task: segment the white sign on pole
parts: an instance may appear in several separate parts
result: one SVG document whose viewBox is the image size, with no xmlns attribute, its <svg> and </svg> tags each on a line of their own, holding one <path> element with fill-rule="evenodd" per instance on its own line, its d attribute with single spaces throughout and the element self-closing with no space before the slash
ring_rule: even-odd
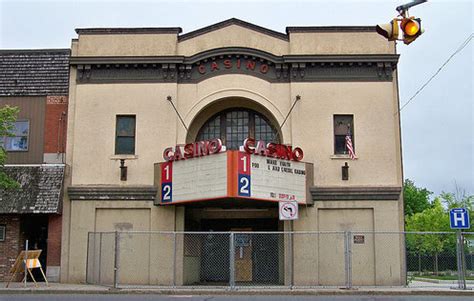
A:
<svg viewBox="0 0 474 301">
<path fill-rule="evenodd" d="M 281 201 L 283 202 L 279 202 L 279 219 L 282 220 L 294 220 L 298 219 L 298 203 L 295 201 Z"/>
</svg>

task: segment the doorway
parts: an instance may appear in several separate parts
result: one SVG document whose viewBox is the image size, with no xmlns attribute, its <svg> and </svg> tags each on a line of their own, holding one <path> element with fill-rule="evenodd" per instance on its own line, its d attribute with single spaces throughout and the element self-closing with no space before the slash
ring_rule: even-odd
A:
<svg viewBox="0 0 474 301">
<path fill-rule="evenodd" d="M 202 241 L 200 279 L 202 283 L 215 282 L 229 283 L 230 277 L 230 272 L 234 270 L 234 278 L 237 285 L 260 284 L 279 284 L 280 272 L 283 260 L 283 234 L 275 233 L 260 233 L 263 232 L 278 232 L 279 221 L 275 218 L 261 218 L 259 219 L 205 219 L 201 220 L 201 229 L 205 232 L 209 232 Z M 233 232 L 233 251 L 230 250 L 231 239 L 230 234 L 221 232 Z M 233 267 L 231 267 L 231 252 L 233 252 Z"/>
<path fill-rule="evenodd" d="M 46 270 L 47 264 L 47 251 L 48 229 L 48 215 L 28 215 L 22 217 L 21 222 L 20 230 L 22 234 L 24 240 L 22 243 L 22 250 L 25 250 L 26 246 L 26 240 L 28 240 L 28 250 L 42 250 L 40 255 L 39 260 L 44 270 Z M 45 281 L 39 269 L 32 269 L 32 272 L 37 282 L 38 281 Z"/>
</svg>

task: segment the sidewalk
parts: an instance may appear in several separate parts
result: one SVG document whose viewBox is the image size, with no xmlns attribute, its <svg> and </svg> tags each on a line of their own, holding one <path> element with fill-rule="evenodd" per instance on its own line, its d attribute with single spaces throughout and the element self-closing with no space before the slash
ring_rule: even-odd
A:
<svg viewBox="0 0 474 301">
<path fill-rule="evenodd" d="M 228 287 L 180 287 L 136 286 L 124 287 L 117 289 L 105 286 L 81 284 L 73 284 L 51 283 L 48 288 L 44 283 L 39 283 L 37 289 L 33 283 L 28 283 L 26 288 L 23 283 L 11 283 L 9 288 L 5 288 L 6 282 L 0 282 L 0 295 L 5 294 L 29 294 L 33 293 L 46 294 L 151 294 L 174 295 L 434 295 L 441 296 L 445 295 L 456 296 L 474 296 L 474 289 L 464 290 L 454 289 L 446 286 L 440 287 L 365 287 L 360 287 L 352 289 L 336 288 L 296 288 L 290 289 L 287 287 L 263 288 L 259 287 L 237 287 L 231 291 Z"/>
</svg>

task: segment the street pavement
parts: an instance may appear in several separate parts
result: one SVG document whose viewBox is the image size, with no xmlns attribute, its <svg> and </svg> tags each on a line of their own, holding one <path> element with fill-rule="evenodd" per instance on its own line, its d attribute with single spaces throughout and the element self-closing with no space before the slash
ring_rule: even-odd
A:
<svg viewBox="0 0 474 301">
<path fill-rule="evenodd" d="M 242 301 L 246 300 L 265 301 L 282 301 L 286 300 L 303 301 L 313 300 L 324 301 L 385 301 L 389 300 L 398 301 L 442 301 L 446 300 L 461 301 L 473 301 L 472 296 L 378 296 L 362 295 L 340 296 L 293 296 L 269 295 L 265 296 L 243 295 L 220 296 L 210 295 L 143 295 L 129 294 L 113 295 L 115 294 L 101 295 L 94 294 L 86 295 L 82 294 L 68 295 L 49 295 L 27 294 L 21 294 L 19 295 L 0 295 L 0 301 L 80 301 L 152 301 Z"/>
<path fill-rule="evenodd" d="M 255 287 L 238 287 L 232 290 L 227 287 L 158 287 L 150 286 L 113 288 L 105 286 L 81 284 L 72 284 L 52 283 L 48 286 L 43 283 L 38 283 L 38 288 L 29 282 L 25 288 L 23 283 L 12 283 L 8 289 L 5 283 L 0 283 L 0 301 L 9 300 L 20 300 L 53 301 L 59 300 L 74 301 L 78 300 L 103 301 L 115 300 L 120 301 L 156 300 L 161 301 L 175 300 L 209 301 L 256 300 L 260 301 L 281 300 L 332 300 L 336 301 L 357 300 L 370 301 L 401 300 L 428 300 L 432 301 L 445 300 L 474 300 L 474 294 L 473 285 L 469 285 L 467 290 L 457 290 L 457 283 L 418 283 L 414 282 L 410 284 L 417 287 L 360 287 L 351 289 L 337 288 L 296 288 L 290 289 L 286 287 L 261 288 Z"/>
</svg>

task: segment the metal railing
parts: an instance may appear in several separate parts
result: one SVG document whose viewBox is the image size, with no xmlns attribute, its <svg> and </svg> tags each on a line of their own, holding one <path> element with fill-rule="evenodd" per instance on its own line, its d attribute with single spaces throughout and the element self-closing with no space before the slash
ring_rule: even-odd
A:
<svg viewBox="0 0 474 301">
<path fill-rule="evenodd" d="M 474 233 L 432 232 L 406 232 L 335 231 L 331 232 L 90 232 L 88 239 L 86 278 L 88 283 L 118 287 L 143 286 L 176 287 L 180 286 L 195 287 L 221 287 L 231 289 L 242 287 L 335 287 L 390 286 L 470 288 L 474 287 Z"/>
</svg>

